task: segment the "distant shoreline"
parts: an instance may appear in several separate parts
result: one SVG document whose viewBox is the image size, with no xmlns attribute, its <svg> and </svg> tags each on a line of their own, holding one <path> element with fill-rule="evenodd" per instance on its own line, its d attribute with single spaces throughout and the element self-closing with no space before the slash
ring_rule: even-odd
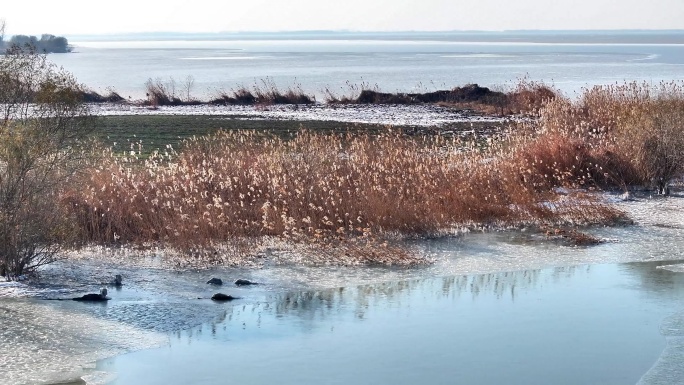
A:
<svg viewBox="0 0 684 385">
<path fill-rule="evenodd" d="M 533 31 L 521 30 L 519 31 L 454 31 L 432 32 L 405 31 L 401 32 L 361 32 L 339 31 L 305 31 L 193 33 L 169 32 L 111 34 L 95 35 L 70 35 L 69 40 L 82 42 L 107 41 L 172 41 L 176 40 L 203 41 L 262 40 L 396 40 L 484 43 L 498 42 L 503 43 L 511 42 L 526 43 L 562 43 L 585 44 L 597 43 L 612 44 L 684 44 L 684 30 L 609 30 L 565 31 Z"/>
</svg>

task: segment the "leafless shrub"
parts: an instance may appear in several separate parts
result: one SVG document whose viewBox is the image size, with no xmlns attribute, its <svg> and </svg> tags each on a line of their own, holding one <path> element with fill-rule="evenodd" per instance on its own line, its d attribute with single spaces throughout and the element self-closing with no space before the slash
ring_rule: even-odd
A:
<svg viewBox="0 0 684 385">
<path fill-rule="evenodd" d="M 160 106 L 171 106 L 184 104 L 180 98 L 176 93 L 176 81 L 172 78 L 170 78 L 166 81 L 160 78 L 153 79 L 151 77 L 145 84 L 147 100 L 147 104 L 153 107 Z"/>
<path fill-rule="evenodd" d="M 72 76 L 47 62 L 45 56 L 21 50 L 11 50 L 0 59 L 0 146 L 0 274 L 11 278 L 21 275 L 55 259 L 60 246 L 72 239 L 73 231 L 70 213 L 58 204 L 66 183 L 80 167 L 81 154 L 80 149 L 81 141 L 90 128 L 87 108 L 82 101 L 83 92 Z"/>
</svg>

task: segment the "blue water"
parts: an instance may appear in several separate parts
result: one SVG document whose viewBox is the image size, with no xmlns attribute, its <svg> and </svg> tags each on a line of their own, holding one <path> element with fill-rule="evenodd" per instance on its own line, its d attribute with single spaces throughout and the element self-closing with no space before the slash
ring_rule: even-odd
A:
<svg viewBox="0 0 684 385">
<path fill-rule="evenodd" d="M 680 294 L 684 284 L 684 275 L 657 269 L 657 262 L 584 266 L 392 282 L 321 290 L 292 291 L 284 294 L 275 294 L 258 303 L 217 304 L 226 310 L 216 321 L 171 336 L 169 347 L 135 353 L 102 362 L 98 369 L 118 373 L 117 385 L 229 384 L 301 384 L 306 383 L 349 384 L 635 384 L 657 361 L 667 342 L 659 330 L 662 320 L 684 305 Z M 660 377 L 668 384 L 682 377 Z"/>
<path fill-rule="evenodd" d="M 350 94 L 349 84 L 375 86 L 384 91 L 431 91 L 471 83 L 499 87 L 512 87 L 519 78 L 526 77 L 555 85 L 570 96 L 589 85 L 631 81 L 659 82 L 684 79 L 684 44 L 595 44 L 431 41 L 390 40 L 232 40 L 228 41 L 182 41 L 74 42 L 75 53 L 50 55 L 51 60 L 75 74 L 79 81 L 100 92 L 113 88 L 125 97 L 144 98 L 144 84 L 149 78 L 176 79 L 178 93 L 183 93 L 182 85 L 188 76 L 194 77 L 192 96 L 205 98 L 241 85 L 252 86 L 267 78 L 283 89 L 298 85 L 322 101 L 325 88 L 339 94 Z"/>
</svg>

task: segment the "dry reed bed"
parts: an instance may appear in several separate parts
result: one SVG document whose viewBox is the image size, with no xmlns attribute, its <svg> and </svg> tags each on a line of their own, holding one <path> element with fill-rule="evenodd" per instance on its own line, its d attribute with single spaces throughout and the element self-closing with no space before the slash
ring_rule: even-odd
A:
<svg viewBox="0 0 684 385">
<path fill-rule="evenodd" d="M 531 165 L 530 174 L 534 176 L 536 184 L 547 188 L 558 184 L 585 187 L 619 187 L 626 190 L 636 185 L 658 189 L 663 192 L 671 180 L 682 176 L 684 168 L 684 87 L 680 81 L 653 85 L 645 83 L 628 83 L 620 85 L 598 86 L 585 90 L 581 97 L 574 101 L 564 98 L 551 99 L 539 110 L 539 119 L 531 125 L 521 127 L 517 139 L 528 143 L 526 158 Z"/>
<path fill-rule="evenodd" d="M 428 261 L 395 242 L 400 237 L 439 235 L 456 228 L 535 226 L 546 228 L 565 225 L 607 224 L 623 218 L 623 214 L 586 191 L 607 188 L 627 188 L 636 184 L 658 187 L 663 193 L 670 179 L 682 176 L 684 169 L 684 91 L 678 82 L 658 85 L 630 84 L 589 88 L 577 101 L 559 97 L 540 99 L 532 94 L 526 103 L 536 106 L 537 119 L 513 128 L 499 137 L 469 143 L 438 136 L 408 137 L 392 131 L 376 134 L 324 134 L 301 131 L 287 140 L 263 133 L 232 131 L 189 140 L 178 154 L 172 149 L 144 160 L 136 159 L 136 150 L 124 157 L 105 150 L 90 172 L 66 198 L 84 242 L 100 244 L 154 245 L 186 251 L 193 259 L 213 263 L 251 264 L 262 245 L 284 249 L 285 260 L 301 263 L 359 265 L 415 265 Z M 571 194 L 556 193 L 558 187 L 574 188 Z"/>
<path fill-rule="evenodd" d="M 323 90 L 325 103 L 330 105 L 343 104 L 436 104 L 461 109 L 466 109 L 494 115 L 504 115 L 527 114 L 539 109 L 546 101 L 559 97 L 559 91 L 543 83 L 523 78 L 510 90 L 493 90 L 473 84 L 469 84 L 447 90 L 438 90 L 420 93 L 405 93 L 401 92 L 389 93 L 380 92 L 378 85 L 372 86 L 368 83 L 354 84 L 347 81 L 347 90 L 340 95 L 329 88 Z M 315 95 L 307 94 L 298 83 L 282 91 L 272 78 L 265 78 L 250 87 L 242 85 L 230 90 L 216 90 L 213 97 L 208 101 L 200 100 L 192 96 L 194 85 L 194 78 L 189 76 L 179 83 L 172 77 L 166 80 L 160 78 L 150 79 L 145 83 L 146 100 L 131 101 L 131 103 L 155 108 L 159 106 L 210 105 L 253 105 L 262 106 L 282 104 L 307 105 L 316 103 Z M 112 89 L 105 96 L 90 90 L 82 92 L 83 100 L 90 103 L 124 103 L 128 102 Z"/>
<path fill-rule="evenodd" d="M 422 236 L 461 226 L 514 226 L 524 224 L 595 223 L 616 219 L 620 214 L 587 196 L 562 196 L 536 188 L 527 177 L 525 167 L 511 160 L 520 159 L 521 146 L 498 152 L 464 147 L 463 143 L 437 136 L 415 139 L 391 131 L 379 135 L 325 134 L 302 132 L 288 140 L 252 132 L 225 132 L 188 141 L 181 153 L 156 154 L 144 161 L 107 152 L 70 202 L 75 211 L 85 241 L 99 243 L 143 244 L 153 242 L 169 247 L 196 251 L 197 258 L 222 259 L 218 249 L 227 243 L 236 244 L 265 237 L 275 238 L 313 263 L 412 265 L 426 262 L 406 249 L 393 245 L 392 240 L 399 236 Z"/>
</svg>

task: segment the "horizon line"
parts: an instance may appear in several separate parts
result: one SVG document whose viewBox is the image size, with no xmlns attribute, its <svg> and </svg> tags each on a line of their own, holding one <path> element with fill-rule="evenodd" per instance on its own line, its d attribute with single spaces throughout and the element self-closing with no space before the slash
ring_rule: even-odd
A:
<svg viewBox="0 0 684 385">
<path fill-rule="evenodd" d="M 622 28 L 620 29 L 522 29 L 498 30 L 395 30 L 391 31 L 385 30 L 275 30 L 233 31 L 162 31 L 118 32 L 92 33 L 64 34 L 66 36 L 73 36 L 77 37 L 82 36 L 100 36 L 104 37 L 111 36 L 140 35 L 237 35 L 260 34 L 268 35 L 281 34 L 388 34 L 446 34 L 451 33 L 464 34 L 468 33 L 477 34 L 538 33 L 566 33 L 570 34 L 583 33 L 684 33 L 684 29 L 626 29 Z"/>
</svg>

